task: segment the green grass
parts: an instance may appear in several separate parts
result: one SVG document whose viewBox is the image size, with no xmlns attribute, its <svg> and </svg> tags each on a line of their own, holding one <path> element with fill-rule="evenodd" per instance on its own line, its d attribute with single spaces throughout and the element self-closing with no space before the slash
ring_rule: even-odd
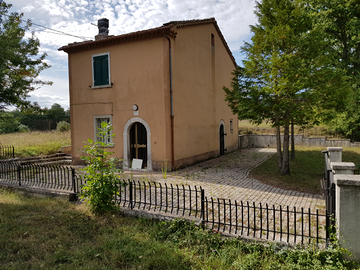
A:
<svg viewBox="0 0 360 270">
<path fill-rule="evenodd" d="M 53 131 L 51 132 L 34 132 L 18 133 L 4 134 L 0 134 L 0 140 L 1 144 L 6 145 L 13 145 L 15 148 L 15 156 L 19 157 L 32 156 L 45 155 L 57 153 L 61 148 L 63 146 L 71 145 L 71 131 L 65 132 L 57 132 Z"/>
<path fill-rule="evenodd" d="M 284 176 L 280 176 L 278 172 L 277 161 L 277 155 L 275 155 L 251 171 L 249 176 L 262 182 L 267 184 L 289 190 L 293 190 L 315 194 L 323 194 L 320 183 L 320 181 L 323 177 L 324 170 L 325 166 L 324 155 L 321 151 L 326 150 L 326 147 L 308 147 L 296 146 L 295 149 L 296 157 L 294 161 L 290 161 L 290 171 L 291 175 Z M 344 162 L 353 162 L 359 165 L 360 163 L 360 148 L 344 148 L 342 155 Z"/>
<path fill-rule="evenodd" d="M 202 229 L 182 220 L 160 223 L 154 220 L 142 219 L 121 216 L 115 213 L 104 216 L 92 216 L 84 204 L 74 204 L 61 199 L 29 198 L 0 189 L 0 269 L 359 269 L 355 263 L 341 260 L 341 249 L 319 250 L 314 248 L 302 249 L 291 249 L 277 245 L 265 245 L 253 242 L 247 242 L 233 238 L 224 238 L 217 232 Z"/>
</svg>

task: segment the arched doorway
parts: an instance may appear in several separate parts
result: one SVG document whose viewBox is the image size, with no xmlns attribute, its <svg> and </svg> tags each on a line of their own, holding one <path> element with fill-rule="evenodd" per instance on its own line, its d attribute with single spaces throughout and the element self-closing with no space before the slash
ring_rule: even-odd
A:
<svg viewBox="0 0 360 270">
<path fill-rule="evenodd" d="M 146 170 L 150 171 L 152 170 L 151 147 L 151 133 L 150 128 L 146 121 L 139 117 L 133 117 L 127 121 L 124 127 L 123 134 L 123 138 L 124 160 L 124 168 L 131 168 L 131 163 L 133 156 L 136 156 L 136 152 L 133 152 L 130 145 L 135 143 L 134 136 L 131 140 L 131 134 L 135 132 L 135 128 L 134 124 L 141 124 L 140 129 L 138 125 L 136 130 L 142 129 L 142 127 L 145 127 L 146 141 L 146 146 L 145 150 L 146 156 L 146 161 L 143 162 L 143 168 L 146 168 Z M 143 144 L 144 139 L 138 138 L 138 144 Z M 144 131 L 140 132 L 144 138 Z M 140 155 L 144 155 L 144 153 L 140 150 Z M 132 133 L 131 130 L 133 127 L 134 131 Z M 144 148 L 143 146 L 139 148 Z M 138 155 L 139 157 L 139 150 Z"/>
<path fill-rule="evenodd" d="M 147 168 L 147 132 L 145 127 L 142 123 L 138 122 L 134 122 L 136 123 L 133 123 L 130 129 L 130 162 L 134 159 L 139 159 L 143 160 L 142 170 Z"/>
<path fill-rule="evenodd" d="M 219 135 L 220 151 L 220 155 L 224 155 L 226 151 L 225 144 L 225 126 L 223 120 L 220 121 L 219 130 Z"/>
</svg>

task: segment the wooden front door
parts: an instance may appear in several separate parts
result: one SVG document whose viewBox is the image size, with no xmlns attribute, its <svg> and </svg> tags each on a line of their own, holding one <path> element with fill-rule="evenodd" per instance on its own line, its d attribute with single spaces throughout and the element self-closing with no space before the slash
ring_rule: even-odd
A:
<svg viewBox="0 0 360 270">
<path fill-rule="evenodd" d="M 138 122 L 136 122 L 131 126 L 130 131 L 130 158 L 131 162 L 134 158 L 137 159 L 142 159 L 143 163 L 142 168 L 147 168 L 147 133 L 146 129 L 144 125 Z"/>
<path fill-rule="evenodd" d="M 224 125 L 221 124 L 220 127 L 219 131 L 220 143 L 220 155 L 224 155 L 225 153 L 225 138 Z"/>
</svg>

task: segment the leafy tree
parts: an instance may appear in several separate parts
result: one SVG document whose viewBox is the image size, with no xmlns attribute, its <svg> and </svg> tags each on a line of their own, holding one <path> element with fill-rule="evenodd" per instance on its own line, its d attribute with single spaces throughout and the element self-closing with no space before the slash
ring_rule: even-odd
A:
<svg viewBox="0 0 360 270">
<path fill-rule="evenodd" d="M 334 129 L 353 140 L 360 141 L 360 37 L 359 33 L 360 25 L 360 6 L 358 0 L 310 0 L 309 2 L 313 12 L 317 28 L 325 33 L 327 38 L 330 42 L 328 49 L 328 53 L 333 55 L 334 59 L 333 63 L 335 67 L 343 69 L 349 78 L 352 90 L 346 103 L 347 107 L 346 111 L 339 114 L 331 119 Z"/>
<path fill-rule="evenodd" d="M 111 125 L 105 122 L 101 122 L 101 128 L 98 128 L 98 133 L 99 141 L 93 141 L 92 139 L 88 139 L 87 144 L 84 145 L 83 152 L 86 154 L 80 158 L 88 164 L 83 170 L 87 173 L 81 177 L 85 182 L 82 188 L 81 198 L 85 200 L 90 207 L 92 212 L 95 214 L 104 214 L 107 212 L 116 210 L 115 196 L 120 196 L 119 191 L 119 183 L 120 176 L 115 173 L 122 171 L 116 168 L 116 166 L 119 160 L 113 157 L 109 158 L 114 152 L 108 152 L 105 148 L 113 146 L 113 143 L 106 143 L 104 138 L 108 136 L 109 132 L 113 129 Z"/>
<path fill-rule="evenodd" d="M 54 103 L 51 107 L 46 113 L 47 117 L 49 120 L 50 129 L 54 129 L 57 127 L 57 123 L 61 122 L 62 121 L 69 121 L 69 119 L 67 119 L 67 115 L 66 111 L 62 108 L 60 104 Z"/>
<path fill-rule="evenodd" d="M 11 105 L 19 107 L 26 107 L 30 106 L 30 102 L 26 100 L 28 93 L 35 90 L 37 85 L 51 85 L 51 82 L 42 81 L 37 78 L 41 71 L 50 67 L 45 61 L 46 53 L 39 55 L 39 41 L 35 36 L 34 32 L 27 34 L 31 26 L 31 21 L 23 22 L 22 18 L 24 13 L 14 13 L 8 14 L 8 10 L 13 5 L 4 3 L 0 3 L 0 17 L 2 17 L 2 22 L 0 22 L 0 109 L 2 110 Z"/>
<path fill-rule="evenodd" d="M 247 43 L 241 48 L 246 57 L 243 63 L 244 67 L 238 67 L 234 72 L 231 89 L 224 87 L 226 98 L 232 111 L 238 115 L 239 119 L 249 119 L 253 122 L 258 124 L 264 121 L 270 121 L 277 129 L 277 147 L 279 171 L 281 175 L 290 174 L 289 157 L 289 132 L 291 123 L 302 125 L 319 121 L 335 111 L 345 106 L 341 103 L 347 95 L 347 85 L 344 74 L 333 67 L 331 58 L 324 49 L 328 45 L 321 31 L 313 27 L 311 14 L 302 0 L 264 0 L 256 3 L 256 13 L 259 24 L 250 27 L 253 34 L 252 43 Z M 281 145 L 280 126 L 284 127 L 283 148 Z"/>
<path fill-rule="evenodd" d="M 7 112 L 2 112 L 0 115 L 0 133 L 11 133 L 19 131 L 19 122 L 11 113 Z"/>
</svg>

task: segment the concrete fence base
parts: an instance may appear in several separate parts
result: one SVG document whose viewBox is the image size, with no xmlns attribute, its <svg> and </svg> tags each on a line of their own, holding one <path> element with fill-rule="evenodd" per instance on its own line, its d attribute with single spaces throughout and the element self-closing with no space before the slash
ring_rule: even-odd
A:
<svg viewBox="0 0 360 270">
<path fill-rule="evenodd" d="M 307 146 L 330 147 L 360 147 L 360 142 L 352 142 L 348 139 L 340 140 L 331 140 L 324 137 L 304 137 L 304 135 L 294 135 L 295 141 L 295 145 Z M 252 134 L 247 135 L 239 135 L 239 140 L 238 142 L 239 148 L 265 148 L 267 147 L 276 148 L 276 135 L 266 134 L 268 135 Z M 283 136 L 281 136 L 282 140 L 283 142 Z"/>
</svg>

